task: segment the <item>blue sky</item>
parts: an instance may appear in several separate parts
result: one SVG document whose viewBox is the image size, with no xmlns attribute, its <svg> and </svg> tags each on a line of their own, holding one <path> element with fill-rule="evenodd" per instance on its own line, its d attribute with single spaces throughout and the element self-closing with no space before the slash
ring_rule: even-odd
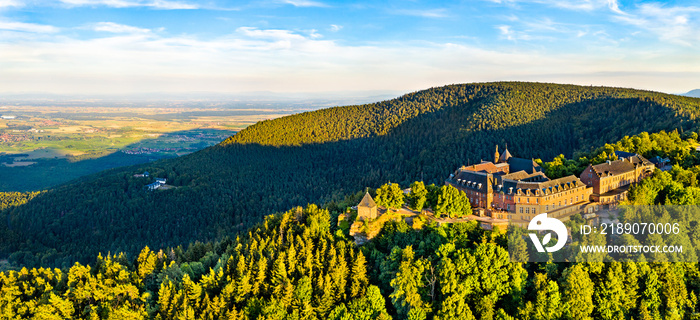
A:
<svg viewBox="0 0 700 320">
<path fill-rule="evenodd" d="M 277 0 L 247 1 L 96 0 L 66 0 L 40 1 L 0 0 L 0 93 L 110 94 L 207 92 L 226 93 L 265 91 L 283 92 L 411 91 L 452 83 L 512 80 L 619 86 L 678 93 L 700 88 L 700 5 L 695 1 L 680 1 L 558 0 L 373 1 Z"/>
</svg>

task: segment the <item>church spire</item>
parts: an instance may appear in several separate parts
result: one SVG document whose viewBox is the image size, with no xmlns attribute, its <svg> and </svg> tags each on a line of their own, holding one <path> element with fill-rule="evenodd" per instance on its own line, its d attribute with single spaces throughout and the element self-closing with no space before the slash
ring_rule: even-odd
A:
<svg viewBox="0 0 700 320">
<path fill-rule="evenodd" d="M 512 157 L 512 156 L 508 150 L 507 146 L 507 142 L 506 145 L 506 147 L 504 152 L 500 157 L 498 160 L 498 162 L 508 162 L 508 159 Z"/>
</svg>

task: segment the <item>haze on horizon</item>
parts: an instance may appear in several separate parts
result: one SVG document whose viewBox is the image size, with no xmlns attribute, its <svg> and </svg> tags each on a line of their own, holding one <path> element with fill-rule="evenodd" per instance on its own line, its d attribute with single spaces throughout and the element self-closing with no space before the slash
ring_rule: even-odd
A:
<svg viewBox="0 0 700 320">
<path fill-rule="evenodd" d="M 673 93 L 682 93 L 700 87 L 700 7 L 692 1 L 563 0 L 559 1 L 521 0 L 447 1 L 438 3 L 427 1 L 391 1 L 380 4 L 370 1 L 265 0 L 244 2 L 168 0 L 61 0 L 39 1 L 0 0 L 0 94 L 42 93 L 100 95 L 191 92 L 227 94 L 246 92 L 405 92 L 454 83 L 515 80 L 629 87 Z"/>
</svg>

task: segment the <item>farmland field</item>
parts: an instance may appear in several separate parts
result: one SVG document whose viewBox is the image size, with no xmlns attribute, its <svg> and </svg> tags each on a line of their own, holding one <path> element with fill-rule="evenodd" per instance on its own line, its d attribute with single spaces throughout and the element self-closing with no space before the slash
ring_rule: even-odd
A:
<svg viewBox="0 0 700 320">
<path fill-rule="evenodd" d="M 0 106 L 0 185 L 0 191 L 19 191 L 42 190 L 88 174 L 111 168 L 184 155 L 218 143 L 242 129 L 260 120 L 275 118 L 293 113 L 289 110 L 254 108 L 246 109 L 167 107 L 133 107 L 39 106 L 24 105 L 20 106 Z"/>
</svg>

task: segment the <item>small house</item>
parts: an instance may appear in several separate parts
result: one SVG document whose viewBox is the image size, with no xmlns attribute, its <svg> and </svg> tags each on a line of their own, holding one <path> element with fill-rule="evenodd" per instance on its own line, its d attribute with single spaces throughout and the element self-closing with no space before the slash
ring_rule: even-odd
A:
<svg viewBox="0 0 700 320">
<path fill-rule="evenodd" d="M 147 172 L 143 172 L 145 173 L 135 174 L 132 176 L 138 178 L 143 177 L 149 177 L 149 173 Z"/>
<path fill-rule="evenodd" d="M 156 182 L 149 184 L 144 187 L 149 191 L 153 191 L 161 187 L 162 185 L 161 183 Z"/>
<path fill-rule="evenodd" d="M 368 220 L 376 219 L 378 215 L 377 210 L 378 212 L 378 206 L 370 195 L 367 192 L 357 207 L 358 214 L 357 216 L 357 220 L 370 221 Z"/>
</svg>

